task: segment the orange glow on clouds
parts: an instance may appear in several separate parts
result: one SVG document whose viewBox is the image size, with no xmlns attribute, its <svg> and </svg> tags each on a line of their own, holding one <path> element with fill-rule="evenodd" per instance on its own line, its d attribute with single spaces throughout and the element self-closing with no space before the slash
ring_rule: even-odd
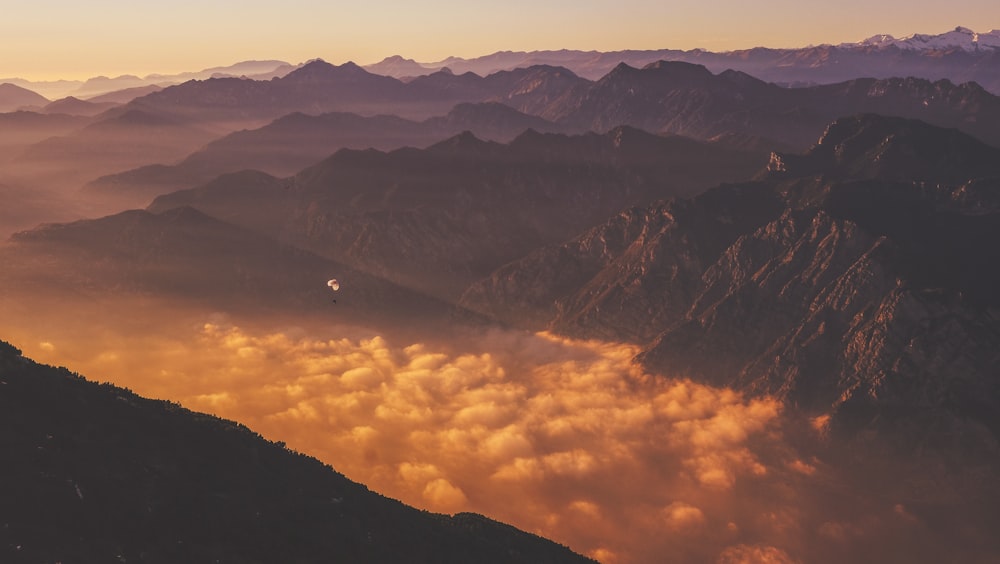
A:
<svg viewBox="0 0 1000 564">
<path fill-rule="evenodd" d="M 268 437 L 316 457 L 376 491 L 428 510 L 449 513 L 472 510 L 554 539 L 606 562 L 656 561 L 656 554 L 715 559 L 740 544 L 742 531 L 758 528 L 757 511 L 733 503 L 733 488 L 766 481 L 773 470 L 756 451 L 778 441 L 774 427 L 780 413 L 780 403 L 769 399 L 748 400 L 732 390 L 707 387 L 687 380 L 650 377 L 633 364 L 634 347 L 594 342 L 574 342 L 549 335 L 496 332 L 484 335 L 477 351 L 451 351 L 425 344 L 393 345 L 383 337 L 323 339 L 280 332 L 254 334 L 238 327 L 209 322 L 188 339 L 138 338 L 134 341 L 110 341 L 73 362 L 74 368 L 131 388 L 145 395 L 178 401 L 188 407 L 237 420 Z M 38 348 L 56 354 L 60 343 L 47 342 Z M 800 471 L 801 460 L 782 460 Z"/>
</svg>

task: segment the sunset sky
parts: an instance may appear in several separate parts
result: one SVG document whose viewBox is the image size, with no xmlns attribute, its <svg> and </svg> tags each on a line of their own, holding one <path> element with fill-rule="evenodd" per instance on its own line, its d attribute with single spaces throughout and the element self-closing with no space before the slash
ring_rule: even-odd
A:
<svg viewBox="0 0 1000 564">
<path fill-rule="evenodd" d="M 857 41 L 881 32 L 903 37 L 915 33 L 940 33 L 961 25 L 983 33 L 1000 27 L 1000 12 L 994 0 L 968 0 L 958 3 L 923 0 L 812 2 L 773 0 L 750 3 L 739 0 L 588 0 L 543 2 L 520 0 L 470 2 L 445 0 L 419 2 L 358 2 L 291 0 L 282 3 L 260 0 L 177 0 L 169 3 L 117 0 L 95 0 L 85 3 L 68 0 L 41 0 L 5 4 L 0 24 L 0 77 L 18 77 L 32 80 L 81 79 L 99 75 L 170 73 L 195 70 L 251 59 L 278 59 L 296 63 L 319 57 L 337 64 L 351 60 L 364 65 L 397 54 L 427 63 L 453 56 L 473 57 L 501 50 L 572 49 L 617 50 L 621 49 L 698 48 L 720 51 L 757 46 L 788 47 Z"/>
</svg>

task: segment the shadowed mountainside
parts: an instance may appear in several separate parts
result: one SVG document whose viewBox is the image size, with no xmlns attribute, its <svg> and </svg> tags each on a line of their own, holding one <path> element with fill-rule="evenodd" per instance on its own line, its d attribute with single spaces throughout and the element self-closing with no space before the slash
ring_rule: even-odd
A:
<svg viewBox="0 0 1000 564">
<path fill-rule="evenodd" d="M 144 296 L 177 300 L 214 309 L 235 311 L 276 312 L 295 315 L 326 309 L 328 317 L 343 323 L 373 324 L 420 318 L 428 324 L 452 322 L 456 313 L 454 307 L 345 265 L 275 241 L 269 237 L 210 217 L 187 206 L 155 214 L 137 209 L 99 219 L 43 226 L 16 234 L 0 251 L 4 263 L 12 266 L 1 276 L 12 293 L 20 292 L 62 294 L 71 289 L 73 294 L 89 298 Z M 326 287 L 326 280 L 335 277 L 341 281 L 341 290 L 335 294 Z"/>
<path fill-rule="evenodd" d="M 835 412 L 838 424 L 893 423 L 889 413 L 936 417 L 935 413 L 972 433 L 978 424 L 1000 433 L 1000 397 L 995 379 L 1000 341 L 997 317 L 1000 253 L 982 242 L 1000 239 L 1000 151 L 966 136 L 915 121 L 863 115 L 834 122 L 815 148 L 803 156 L 773 155 L 771 174 L 762 181 L 718 187 L 697 197 L 628 210 L 566 244 L 544 248 L 506 266 L 468 290 L 461 303 L 520 327 L 547 328 L 582 337 L 626 338 L 647 347 L 640 359 L 652 370 L 781 397 L 813 415 Z"/>
<path fill-rule="evenodd" d="M 586 82 L 565 69 L 546 67 L 505 71 L 484 78 L 473 74 L 459 75 L 443 72 L 405 83 L 394 78 L 373 74 L 350 62 L 338 66 L 317 60 L 308 63 L 280 78 L 265 81 L 231 78 L 190 81 L 135 100 L 130 104 L 137 108 L 149 108 L 189 117 L 214 120 L 245 120 L 251 118 L 270 120 L 295 112 L 314 114 L 336 112 L 350 112 L 365 115 L 390 114 L 409 119 L 423 119 L 444 114 L 458 103 L 515 100 L 521 102 L 507 104 L 519 109 Z"/>
<path fill-rule="evenodd" d="M 620 128 L 603 135 L 566 136 L 529 131 L 505 145 L 479 140 L 467 132 L 423 150 L 405 149 L 389 152 L 345 150 L 285 181 L 250 172 L 221 177 L 202 187 L 160 197 L 148 208 L 156 212 L 187 204 L 226 221 L 259 230 L 347 264 L 446 298 L 454 298 L 471 281 L 543 244 L 562 241 L 625 207 L 672 195 L 695 193 L 721 181 L 743 178 L 761 169 L 763 157 L 685 138 L 656 136 L 630 128 Z"/>
<path fill-rule="evenodd" d="M 1000 140 L 993 125 L 1000 119 L 1000 99 L 973 83 L 955 85 L 947 81 L 933 82 L 917 78 L 857 79 L 831 85 L 802 88 L 783 88 L 735 71 L 713 74 L 701 65 L 661 61 L 637 70 L 622 64 L 596 82 L 576 90 L 538 114 L 557 123 L 600 131 L 625 123 L 651 132 L 670 133 L 702 138 L 734 133 L 771 139 L 804 149 L 814 143 L 828 123 L 842 116 L 860 113 L 872 113 L 918 119 L 944 127 L 955 127 L 998 147 Z"/>
<path fill-rule="evenodd" d="M 355 562 L 592 562 L 552 542 L 475 514 L 442 515 L 419 511 L 368 490 L 316 460 L 288 450 L 235 423 L 189 411 L 173 403 L 142 398 L 125 389 L 88 381 L 66 370 L 39 365 L 21 356 L 16 348 L 0 340 L 0 433 L 3 442 L 0 493 L 5 501 L 0 508 L 0 554 L 5 562 L 73 561 L 172 562 L 317 562 L 331 559 Z"/>
</svg>

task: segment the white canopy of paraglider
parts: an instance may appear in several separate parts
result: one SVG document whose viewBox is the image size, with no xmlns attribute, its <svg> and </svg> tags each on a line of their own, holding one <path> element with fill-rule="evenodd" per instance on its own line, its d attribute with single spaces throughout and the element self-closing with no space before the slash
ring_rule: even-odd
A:
<svg viewBox="0 0 1000 564">
<path fill-rule="evenodd" d="M 330 279 L 327 284 L 333 291 L 337 291 L 340 289 L 340 285 L 337 279 Z"/>
</svg>

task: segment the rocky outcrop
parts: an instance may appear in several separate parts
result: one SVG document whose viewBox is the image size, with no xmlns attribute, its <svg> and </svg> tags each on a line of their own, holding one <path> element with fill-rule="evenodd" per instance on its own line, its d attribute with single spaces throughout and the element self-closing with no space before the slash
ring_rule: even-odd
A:
<svg viewBox="0 0 1000 564">
<path fill-rule="evenodd" d="M 1000 347 L 998 250 L 982 243 L 1000 238 L 1000 214 L 997 210 L 997 151 L 953 130 L 942 130 L 923 123 L 867 115 L 837 120 L 812 152 L 779 159 L 784 165 L 751 184 L 720 186 L 696 197 L 633 209 L 563 245 L 543 249 L 501 269 L 466 292 L 463 304 L 511 323 L 578 336 L 628 340 L 644 347 L 639 359 L 649 370 L 778 397 L 809 416 L 833 415 L 834 424 L 855 427 L 893 420 L 890 414 L 1000 429 L 1000 387 L 996 369 Z"/>
</svg>

